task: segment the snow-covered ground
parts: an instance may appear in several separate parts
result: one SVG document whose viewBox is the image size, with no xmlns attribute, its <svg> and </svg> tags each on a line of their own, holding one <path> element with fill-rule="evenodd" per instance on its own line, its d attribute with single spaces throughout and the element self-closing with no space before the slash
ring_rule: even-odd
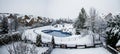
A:
<svg viewBox="0 0 120 54">
<path fill-rule="evenodd" d="M 36 38 L 38 34 L 41 35 L 42 41 L 42 42 L 46 43 L 47 42 L 51 42 L 52 36 L 52 35 L 47 34 L 41 31 L 44 30 L 64 30 L 64 32 L 68 31 L 71 32 L 72 30 L 71 29 L 72 27 L 71 26 L 68 28 L 66 27 L 70 25 L 66 24 L 68 25 L 63 27 L 62 26 L 58 27 L 50 26 L 51 25 L 48 26 L 40 27 L 32 29 L 28 29 L 24 31 L 22 35 L 22 39 L 26 38 L 25 37 L 29 40 L 34 41 L 32 42 L 36 42 Z M 94 34 L 90 31 L 83 31 L 85 32 L 82 32 L 86 34 L 76 35 L 72 34 L 71 36 L 67 37 L 58 37 L 54 36 L 55 43 L 58 44 L 67 44 L 68 46 L 75 45 L 83 45 L 92 46 L 94 44 L 93 41 L 93 35 L 96 35 Z M 79 49 L 65 49 L 57 48 L 53 49 L 52 53 L 50 54 L 112 54 L 104 48 L 102 47 L 98 47 L 100 48 L 93 48 Z M 7 49 L 9 48 L 5 47 L 8 46 L 8 45 L 4 46 L 0 46 L 0 54 L 9 54 L 8 50 Z M 38 52 L 38 54 L 42 54 L 41 53 L 46 51 L 48 48 L 46 47 L 37 47 L 36 49 Z M 12 46 L 12 44 L 8 44 L 10 45 L 9 46 Z M 31 45 L 33 44 L 28 44 Z"/>
<path fill-rule="evenodd" d="M 79 49 L 65 49 L 57 48 L 53 49 L 52 53 L 50 54 L 112 54 L 104 48 L 102 47 L 98 47 L 100 48 L 93 48 Z M 9 54 L 8 49 L 7 51 L 8 47 L 8 46 L 12 46 L 12 44 L 8 44 L 10 45 L 2 46 L 0 48 L 0 54 Z M 38 52 L 38 54 L 42 54 L 41 53 L 46 51 L 48 48 L 46 47 L 38 47 L 36 48 Z"/>
<path fill-rule="evenodd" d="M 0 54 L 10 54 L 8 51 L 9 47 L 12 48 L 13 47 L 13 43 L 7 45 L 1 46 L 0 47 Z M 47 47 L 36 47 L 35 49 L 38 53 L 39 54 L 40 54 L 44 52 L 49 48 Z M 31 46 L 34 46 L 31 44 L 27 44 L 28 47 L 31 48 Z M 14 44 L 16 45 L 20 42 L 16 42 Z M 22 44 L 26 44 L 27 43 L 24 43 Z M 19 49 L 20 49 L 20 48 L 19 47 Z M 28 54 L 29 54 L 29 53 L 28 52 Z"/>
<path fill-rule="evenodd" d="M 102 47 L 98 47 L 100 48 L 93 48 L 81 49 L 67 49 L 55 48 L 52 52 L 51 54 L 111 54 L 111 53 Z"/>
<path fill-rule="evenodd" d="M 68 37 L 58 37 L 54 36 L 55 40 L 55 43 L 58 44 L 68 44 L 72 45 L 70 44 L 79 45 L 91 45 L 89 46 L 93 45 L 93 39 L 91 31 L 88 31 L 88 34 L 83 36 L 84 35 L 72 35 Z M 31 29 L 29 29 L 24 32 L 22 36 L 22 39 L 26 38 L 25 37 L 25 35 L 27 39 L 32 41 L 35 42 L 36 42 L 36 38 L 38 34 L 40 34 L 42 38 L 42 42 L 51 42 L 52 36 L 43 32 L 40 31 L 45 30 L 61 30 L 62 28 L 62 27 L 58 27 L 56 28 L 53 26 L 46 26 L 37 28 Z M 68 25 L 68 23 L 66 27 L 65 25 L 63 28 L 67 27 Z M 71 27 L 71 26 L 70 25 L 70 27 Z"/>
</svg>

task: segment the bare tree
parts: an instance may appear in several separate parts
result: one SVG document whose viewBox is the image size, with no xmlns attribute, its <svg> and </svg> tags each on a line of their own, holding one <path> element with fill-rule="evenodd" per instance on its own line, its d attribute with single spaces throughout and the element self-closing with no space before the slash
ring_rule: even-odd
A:
<svg viewBox="0 0 120 54">
<path fill-rule="evenodd" d="M 11 47 L 10 45 L 8 48 L 8 52 L 11 54 L 38 54 L 38 50 L 37 52 L 36 47 L 35 45 L 30 45 L 20 42 L 16 43 L 13 43 Z"/>
<path fill-rule="evenodd" d="M 90 28 L 94 33 L 95 31 L 95 17 L 96 19 L 98 15 L 96 9 L 92 8 L 91 8 L 89 13 L 90 15 L 90 20 L 91 26 L 90 27 L 92 28 Z"/>
<path fill-rule="evenodd" d="M 15 31 L 16 31 L 19 25 L 18 24 L 17 14 L 14 14 L 14 27 Z"/>
</svg>

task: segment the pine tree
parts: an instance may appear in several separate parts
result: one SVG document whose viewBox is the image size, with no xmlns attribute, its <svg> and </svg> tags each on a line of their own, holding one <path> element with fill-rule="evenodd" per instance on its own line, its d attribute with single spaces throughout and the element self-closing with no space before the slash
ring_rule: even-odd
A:
<svg viewBox="0 0 120 54">
<path fill-rule="evenodd" d="M 3 28 L 2 26 L 3 30 L 2 32 L 4 33 L 8 33 L 8 22 L 6 17 L 4 15 L 3 18 L 3 22 L 2 20 Z"/>
<path fill-rule="evenodd" d="M 86 28 L 85 27 L 85 25 L 84 27 L 87 16 L 86 12 L 84 8 L 82 8 L 80 13 L 79 14 L 79 15 L 75 23 L 74 24 L 74 28 L 76 28 L 76 34 L 80 34 L 79 30 L 82 29 Z"/>
<path fill-rule="evenodd" d="M 52 43 L 54 49 L 55 47 L 55 45 L 54 36 L 52 36 Z"/>
<path fill-rule="evenodd" d="M 118 14 L 117 16 L 116 14 L 115 19 L 111 20 L 108 21 L 108 28 L 111 29 L 106 32 L 107 36 L 106 41 L 107 45 L 109 45 L 115 48 L 116 48 L 116 45 L 120 38 L 120 33 L 119 35 L 120 31 L 120 16 Z"/>
<path fill-rule="evenodd" d="M 41 35 L 38 35 L 36 39 L 36 44 L 38 47 L 41 46 L 42 40 L 41 39 Z"/>
<path fill-rule="evenodd" d="M 84 7 L 83 9 L 82 7 L 81 12 L 78 17 L 80 22 L 79 21 L 79 26 L 77 27 L 83 29 L 85 24 L 85 21 L 87 17 Z"/>
</svg>

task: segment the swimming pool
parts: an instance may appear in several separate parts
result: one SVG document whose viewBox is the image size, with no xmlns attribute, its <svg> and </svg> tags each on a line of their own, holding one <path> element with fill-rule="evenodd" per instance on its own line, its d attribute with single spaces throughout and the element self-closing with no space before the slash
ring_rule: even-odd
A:
<svg viewBox="0 0 120 54">
<path fill-rule="evenodd" d="M 49 34 L 53 36 L 62 37 L 67 37 L 73 35 L 71 33 L 63 32 L 60 30 L 43 30 L 41 31 L 47 34 Z"/>
</svg>

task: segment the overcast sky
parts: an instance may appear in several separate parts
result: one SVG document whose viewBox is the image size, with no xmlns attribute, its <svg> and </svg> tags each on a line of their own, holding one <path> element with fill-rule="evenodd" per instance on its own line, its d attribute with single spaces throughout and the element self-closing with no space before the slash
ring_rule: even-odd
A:
<svg viewBox="0 0 120 54">
<path fill-rule="evenodd" d="M 69 18 L 67 17 L 71 18 L 75 18 L 77 17 L 79 13 L 81 8 L 84 7 L 86 9 L 87 13 L 91 7 L 93 7 L 100 13 L 104 13 L 106 14 L 110 12 L 113 13 L 120 13 L 120 0 L 0 0 L 0 12 L 3 13 L 13 13 L 28 14 L 37 15 L 45 17 L 56 18 Z"/>
</svg>

